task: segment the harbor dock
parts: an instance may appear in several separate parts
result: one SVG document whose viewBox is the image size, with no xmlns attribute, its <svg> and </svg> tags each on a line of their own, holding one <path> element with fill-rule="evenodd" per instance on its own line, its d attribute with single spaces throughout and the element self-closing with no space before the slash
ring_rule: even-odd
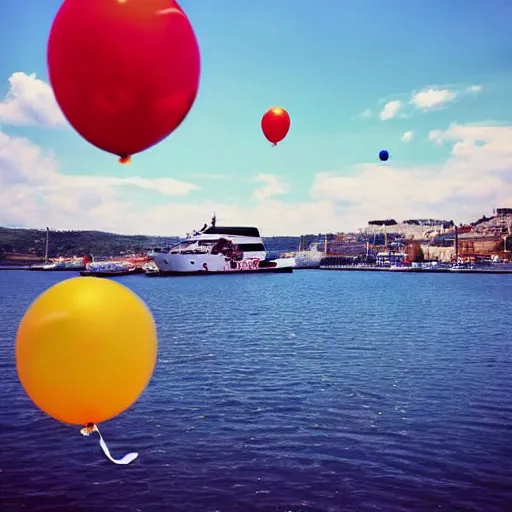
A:
<svg viewBox="0 0 512 512">
<path fill-rule="evenodd" d="M 427 268 L 423 267 L 407 267 L 409 266 L 397 267 L 374 266 L 368 265 L 321 265 L 319 270 L 346 271 L 386 272 L 405 273 L 453 273 L 476 274 L 512 274 L 512 266 L 501 268 L 497 266 L 489 267 L 465 268 L 449 267 L 431 267 Z"/>
</svg>

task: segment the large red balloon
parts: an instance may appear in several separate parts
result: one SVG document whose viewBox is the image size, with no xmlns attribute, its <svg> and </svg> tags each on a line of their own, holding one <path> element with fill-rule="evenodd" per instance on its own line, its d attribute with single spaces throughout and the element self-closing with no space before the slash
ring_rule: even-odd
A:
<svg viewBox="0 0 512 512">
<path fill-rule="evenodd" d="M 263 116 L 261 122 L 262 130 L 265 136 L 274 146 L 285 138 L 289 130 L 291 121 L 288 112 L 284 109 L 279 107 L 275 107 L 268 110 Z"/>
<path fill-rule="evenodd" d="M 48 43 L 48 63 L 49 77 L 58 103 L 69 122 L 82 137 L 100 149 L 121 156 L 121 161 L 158 143 L 172 133 L 186 117 L 194 102 L 198 91 L 200 74 L 200 56 L 198 44 L 191 23 L 175 0 L 65 0 L 53 23 Z"/>
</svg>

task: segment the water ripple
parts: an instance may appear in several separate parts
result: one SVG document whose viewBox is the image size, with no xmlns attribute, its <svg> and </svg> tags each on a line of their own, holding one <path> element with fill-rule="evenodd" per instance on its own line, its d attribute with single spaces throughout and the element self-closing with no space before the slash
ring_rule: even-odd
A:
<svg viewBox="0 0 512 512">
<path fill-rule="evenodd" d="M 136 448 L 142 455 L 133 465 L 120 469 L 102 458 L 96 443 L 36 410 L 20 388 L 13 359 L 15 329 L 26 307 L 42 291 L 66 276 L 46 273 L 0 272 L 0 373 L 3 395 L 0 405 L 0 510 L 10 512 L 25 510 L 218 512 L 463 511 L 506 512 L 512 502 L 512 305 L 511 276 L 409 275 L 304 271 L 292 275 L 212 277 L 205 279 L 174 279 L 118 278 L 145 299 L 156 318 L 160 343 L 156 374 L 139 401 L 127 412 L 101 429 L 116 455 Z"/>
</svg>

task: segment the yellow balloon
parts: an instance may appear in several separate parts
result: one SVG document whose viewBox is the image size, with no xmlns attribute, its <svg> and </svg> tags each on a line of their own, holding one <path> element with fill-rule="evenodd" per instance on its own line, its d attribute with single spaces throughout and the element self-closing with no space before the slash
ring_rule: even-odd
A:
<svg viewBox="0 0 512 512">
<path fill-rule="evenodd" d="M 77 277 L 58 283 L 40 295 L 28 308 L 17 330 L 15 351 L 18 376 L 26 392 L 36 406 L 54 418 L 65 423 L 80 425 L 90 422 L 99 423 L 115 417 L 127 409 L 135 402 L 150 380 L 156 363 L 158 344 L 155 324 L 151 313 L 143 301 L 133 292 L 117 282 L 95 277 Z"/>
</svg>

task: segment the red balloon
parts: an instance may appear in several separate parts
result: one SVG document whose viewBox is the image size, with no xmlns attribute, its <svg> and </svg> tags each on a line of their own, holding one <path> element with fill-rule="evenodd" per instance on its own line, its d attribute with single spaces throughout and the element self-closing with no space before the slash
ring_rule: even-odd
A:
<svg viewBox="0 0 512 512">
<path fill-rule="evenodd" d="M 158 143 L 172 133 L 182 122 L 190 111 L 198 92 L 200 73 L 200 58 L 199 47 L 192 27 L 184 12 L 175 0 L 64 0 L 52 26 L 47 47 L 49 77 L 58 103 L 68 121 L 82 137 L 102 150 L 118 155 L 123 163 L 129 161 L 131 155 L 141 152 Z"/>
<path fill-rule="evenodd" d="M 261 122 L 262 130 L 265 136 L 274 146 L 285 138 L 289 130 L 291 121 L 288 112 L 284 109 L 279 107 L 275 107 L 269 109 L 263 116 Z"/>
</svg>

